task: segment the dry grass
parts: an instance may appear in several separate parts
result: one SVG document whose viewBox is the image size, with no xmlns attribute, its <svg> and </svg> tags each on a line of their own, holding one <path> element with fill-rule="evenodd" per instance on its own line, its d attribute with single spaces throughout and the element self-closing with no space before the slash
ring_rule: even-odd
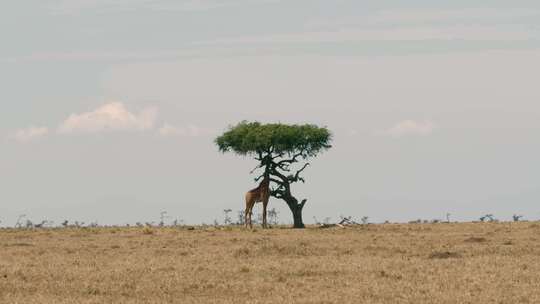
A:
<svg viewBox="0 0 540 304">
<path fill-rule="evenodd" d="M 0 230 L 0 303 L 540 303 L 540 225 L 536 223 L 467 223 L 463 224 L 442 224 L 374 225 L 342 229 L 323 229 L 311 228 L 304 230 L 279 229 L 247 231 L 236 228 L 200 228 L 185 230 L 167 228 L 95 229 L 69 229 L 28 231 Z"/>
</svg>

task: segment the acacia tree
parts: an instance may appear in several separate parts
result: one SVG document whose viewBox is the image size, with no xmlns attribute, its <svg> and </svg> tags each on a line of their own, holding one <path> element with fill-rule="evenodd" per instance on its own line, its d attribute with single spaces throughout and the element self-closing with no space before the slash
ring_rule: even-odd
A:
<svg viewBox="0 0 540 304">
<path fill-rule="evenodd" d="M 301 125 L 271 124 L 262 124 L 258 122 L 243 122 L 231 127 L 225 133 L 218 137 L 215 141 L 221 152 L 233 152 L 240 155 L 254 157 L 259 163 L 252 173 L 260 169 L 264 171 L 255 178 L 255 182 L 267 176 L 272 183 L 271 196 L 285 201 L 292 213 L 295 228 L 304 228 L 302 217 L 302 211 L 307 201 L 305 198 L 301 202 L 291 193 L 291 185 L 298 182 L 306 182 L 301 175 L 309 165 L 308 159 L 315 156 L 331 147 L 332 133 L 325 127 L 320 127 L 310 124 Z"/>
</svg>

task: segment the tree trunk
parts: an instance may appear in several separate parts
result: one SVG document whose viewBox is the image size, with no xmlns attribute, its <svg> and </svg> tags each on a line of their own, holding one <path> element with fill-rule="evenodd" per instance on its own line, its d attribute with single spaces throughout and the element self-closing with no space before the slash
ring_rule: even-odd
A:
<svg viewBox="0 0 540 304">
<path fill-rule="evenodd" d="M 283 198 L 289 207 L 293 215 L 294 223 L 293 229 L 294 228 L 305 228 L 302 217 L 302 211 L 306 200 L 302 201 L 302 203 L 298 203 L 297 199 L 290 195 L 288 196 Z"/>
<path fill-rule="evenodd" d="M 305 228 L 302 217 L 302 208 L 297 207 L 293 212 L 294 224 L 293 228 Z"/>
</svg>

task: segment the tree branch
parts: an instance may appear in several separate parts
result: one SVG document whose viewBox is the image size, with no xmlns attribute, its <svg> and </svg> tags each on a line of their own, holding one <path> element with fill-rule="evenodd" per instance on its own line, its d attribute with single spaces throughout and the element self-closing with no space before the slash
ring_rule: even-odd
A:
<svg viewBox="0 0 540 304">
<path fill-rule="evenodd" d="M 276 168 L 277 167 L 286 172 L 290 172 L 289 165 L 290 164 L 278 164 L 280 163 L 276 164 Z"/>
<path fill-rule="evenodd" d="M 261 164 L 257 165 L 254 169 L 250 171 L 250 174 L 252 174 L 257 170 L 263 167 L 263 166 L 264 165 Z"/>
<path fill-rule="evenodd" d="M 285 185 L 284 184 L 283 182 L 276 179 L 270 178 L 270 181 L 275 183 L 281 186 Z"/>
<path fill-rule="evenodd" d="M 284 175 L 278 171 L 277 172 L 276 168 L 272 167 L 269 172 L 270 172 L 270 174 L 275 176 L 279 178 L 284 182 L 282 183 L 288 183 L 289 179 Z"/>
<path fill-rule="evenodd" d="M 263 174 L 255 178 L 254 181 L 257 182 L 262 178 L 263 178 L 265 174 L 263 172 Z"/>
<path fill-rule="evenodd" d="M 284 190 L 279 189 L 281 188 L 281 187 L 277 189 L 272 189 L 270 192 L 271 196 L 272 196 L 278 199 L 283 199 L 284 195 Z"/>
<path fill-rule="evenodd" d="M 311 163 L 306 163 L 301 169 L 297 171 L 293 179 L 295 180 L 293 181 L 298 181 L 299 179 L 303 181 L 303 179 L 299 177 L 300 173 L 306 169 L 310 164 Z"/>
<path fill-rule="evenodd" d="M 305 149 L 302 149 L 301 151 L 296 154 L 295 153 L 291 159 L 289 159 L 283 160 L 277 163 L 278 166 L 280 166 L 284 164 L 291 164 L 297 162 L 297 158 L 304 155 Z"/>
<path fill-rule="evenodd" d="M 261 162 L 263 161 L 262 151 L 258 150 L 260 151 L 257 151 L 258 157 L 255 157 L 255 159 Z"/>
<path fill-rule="evenodd" d="M 272 160 L 274 160 L 278 158 L 282 158 L 284 156 L 283 152 L 281 152 L 277 153 L 274 157 L 273 155 Z"/>
</svg>

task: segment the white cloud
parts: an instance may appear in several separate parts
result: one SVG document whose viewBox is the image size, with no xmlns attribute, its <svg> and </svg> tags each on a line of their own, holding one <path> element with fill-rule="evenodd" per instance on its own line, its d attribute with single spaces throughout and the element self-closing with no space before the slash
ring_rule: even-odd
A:
<svg viewBox="0 0 540 304">
<path fill-rule="evenodd" d="M 46 127 L 36 127 L 32 126 L 30 127 L 25 129 L 21 129 L 16 132 L 10 137 L 13 139 L 19 142 L 25 143 L 45 136 L 49 134 L 49 129 Z"/>
<path fill-rule="evenodd" d="M 113 102 L 104 105 L 93 111 L 79 114 L 73 114 L 64 121 L 59 128 L 58 132 L 63 134 L 72 133 L 94 133 L 106 131 L 122 131 L 145 130 L 153 128 L 157 117 L 157 110 L 154 108 L 146 108 L 136 113 L 130 112 L 122 102 Z"/>
<path fill-rule="evenodd" d="M 167 123 L 165 123 L 158 129 L 158 134 L 163 137 L 185 136 L 190 137 L 208 136 L 216 134 L 215 130 L 208 128 L 199 127 L 194 125 L 189 125 L 186 127 L 177 127 Z"/>
<path fill-rule="evenodd" d="M 61 123 L 57 130 L 57 134 L 69 134 L 94 133 L 116 131 L 134 131 L 155 130 L 156 134 L 162 137 L 191 137 L 212 136 L 217 134 L 217 129 L 202 127 L 191 124 L 183 126 L 177 126 L 164 122 L 159 128 L 155 128 L 157 123 L 157 109 L 152 107 L 146 107 L 137 112 L 128 110 L 126 106 L 120 102 L 112 102 L 99 107 L 92 111 L 71 115 Z M 31 127 L 19 130 L 8 138 L 21 142 L 27 142 L 45 136 L 49 134 L 49 128 L 45 127 Z"/>
<path fill-rule="evenodd" d="M 386 131 L 385 134 L 397 137 L 413 135 L 418 136 L 423 136 L 432 134 L 435 128 L 434 122 L 428 121 L 423 121 L 405 120 L 398 123 L 394 126 Z"/>
</svg>

